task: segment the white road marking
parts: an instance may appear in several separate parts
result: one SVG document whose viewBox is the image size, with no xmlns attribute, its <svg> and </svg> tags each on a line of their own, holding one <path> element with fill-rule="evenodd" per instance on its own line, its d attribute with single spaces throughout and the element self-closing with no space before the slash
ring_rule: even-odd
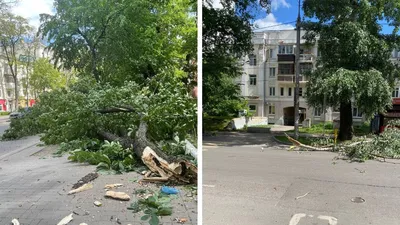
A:
<svg viewBox="0 0 400 225">
<path fill-rule="evenodd" d="M 289 223 L 289 225 L 297 225 L 300 221 L 303 218 L 307 216 L 306 214 L 302 213 L 298 213 L 298 214 L 293 215 Z M 329 225 L 337 225 L 338 221 L 337 218 L 329 216 L 325 216 L 321 215 L 317 217 L 317 218 L 321 220 L 327 220 Z M 311 218 L 315 216 L 312 215 L 307 215 Z"/>
<path fill-rule="evenodd" d="M 214 185 L 209 185 L 203 184 L 203 187 L 207 187 L 214 188 L 216 186 Z"/>
<path fill-rule="evenodd" d="M 293 215 L 293 216 L 290 221 L 289 224 L 290 225 L 296 225 L 300 222 L 301 218 L 306 217 L 306 214 L 302 213 L 297 214 Z"/>
<path fill-rule="evenodd" d="M 330 225 L 337 225 L 338 220 L 336 220 L 338 219 L 330 216 L 323 216 L 321 215 L 317 217 L 322 220 L 327 220 L 329 224 Z"/>
</svg>

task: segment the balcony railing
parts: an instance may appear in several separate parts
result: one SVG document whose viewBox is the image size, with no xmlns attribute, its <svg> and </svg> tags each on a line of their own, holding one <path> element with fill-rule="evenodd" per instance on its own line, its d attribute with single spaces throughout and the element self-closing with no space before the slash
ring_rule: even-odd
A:
<svg viewBox="0 0 400 225">
<path fill-rule="evenodd" d="M 312 61 L 313 59 L 313 55 L 311 54 L 300 54 L 300 61 Z"/>
<path fill-rule="evenodd" d="M 290 83 L 295 83 L 295 75 L 279 75 L 278 74 L 277 79 L 279 82 Z M 304 76 L 299 76 L 299 81 L 302 82 L 306 82 L 307 80 L 308 79 Z"/>
</svg>

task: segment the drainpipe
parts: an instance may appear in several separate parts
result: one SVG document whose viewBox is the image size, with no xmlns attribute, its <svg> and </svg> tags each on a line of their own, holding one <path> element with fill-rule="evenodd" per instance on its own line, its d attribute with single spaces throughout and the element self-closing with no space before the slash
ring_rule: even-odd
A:
<svg viewBox="0 0 400 225">
<path fill-rule="evenodd" d="M 266 52 L 266 33 L 264 33 L 263 40 L 263 98 L 262 113 L 262 117 L 265 117 L 265 113 L 266 97 L 266 57 L 267 59 Z"/>
</svg>

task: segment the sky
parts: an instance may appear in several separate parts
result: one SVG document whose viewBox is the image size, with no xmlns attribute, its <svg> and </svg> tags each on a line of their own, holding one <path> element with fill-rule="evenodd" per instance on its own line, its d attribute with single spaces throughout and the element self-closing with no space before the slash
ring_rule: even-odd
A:
<svg viewBox="0 0 400 225">
<path fill-rule="evenodd" d="M 36 28 L 38 28 L 40 24 L 39 14 L 44 13 L 52 14 L 53 8 L 53 0 L 20 0 L 20 2 L 12 9 L 13 13 L 14 13 L 25 18 L 29 20 L 29 24 L 35 27 Z"/>
</svg>

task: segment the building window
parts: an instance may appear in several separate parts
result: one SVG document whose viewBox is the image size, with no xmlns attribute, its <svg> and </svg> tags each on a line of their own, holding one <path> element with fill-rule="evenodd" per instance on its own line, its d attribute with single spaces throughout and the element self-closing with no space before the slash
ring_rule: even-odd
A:
<svg viewBox="0 0 400 225">
<path fill-rule="evenodd" d="M 293 54 L 293 46 L 291 45 L 281 45 L 280 44 L 278 53 L 281 54 Z"/>
<path fill-rule="evenodd" d="M 255 112 L 256 110 L 256 105 L 249 105 L 249 111 Z"/>
<path fill-rule="evenodd" d="M 300 86 L 299 89 L 299 96 L 303 96 L 303 90 Z"/>
<path fill-rule="evenodd" d="M 304 63 L 300 64 L 300 74 L 303 74 L 307 72 L 312 70 L 313 66 L 311 63 Z"/>
<path fill-rule="evenodd" d="M 269 67 L 270 77 L 275 77 L 276 72 L 276 68 L 270 68 Z"/>
<path fill-rule="evenodd" d="M 288 74 L 293 75 L 294 73 L 294 64 L 279 64 L 278 67 L 278 74 Z"/>
<path fill-rule="evenodd" d="M 256 55 L 252 54 L 250 55 L 249 56 L 249 61 L 251 66 L 256 66 L 257 64 Z"/>
<path fill-rule="evenodd" d="M 275 87 L 270 87 L 270 96 L 275 96 Z"/>
<path fill-rule="evenodd" d="M 360 118 L 362 117 L 362 112 L 359 112 L 361 111 L 357 108 L 353 108 L 353 117 Z"/>
<path fill-rule="evenodd" d="M 292 96 L 292 88 L 289 87 L 288 90 L 288 96 Z"/>
<path fill-rule="evenodd" d="M 395 89 L 392 93 L 392 97 L 395 98 L 399 97 L 399 88 L 395 88 Z"/>
<path fill-rule="evenodd" d="M 284 96 L 284 87 L 281 87 L 280 91 L 280 95 L 283 96 Z"/>
<path fill-rule="evenodd" d="M 275 115 L 275 106 L 273 105 L 269 105 L 269 114 L 271 115 Z"/>
<path fill-rule="evenodd" d="M 7 96 L 10 97 L 11 97 L 11 91 L 9 90 L 7 90 Z"/>
<path fill-rule="evenodd" d="M 322 114 L 322 109 L 320 108 L 314 108 L 314 116 L 316 117 L 320 117 Z"/>
<path fill-rule="evenodd" d="M 256 85 L 257 80 L 257 76 L 255 74 L 251 74 L 249 75 L 250 79 L 250 85 Z"/>
<path fill-rule="evenodd" d="M 273 49 L 270 49 L 269 52 L 269 57 L 272 58 L 273 58 Z"/>
</svg>

